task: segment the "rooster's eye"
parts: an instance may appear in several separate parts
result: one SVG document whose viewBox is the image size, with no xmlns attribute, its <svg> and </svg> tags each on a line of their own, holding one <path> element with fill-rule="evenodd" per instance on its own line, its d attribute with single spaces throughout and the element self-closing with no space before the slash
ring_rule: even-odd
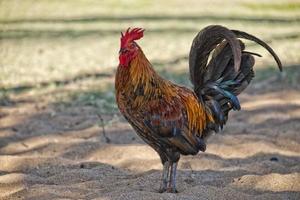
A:
<svg viewBox="0 0 300 200">
<path fill-rule="evenodd" d="M 127 49 L 120 49 L 119 54 L 121 54 L 129 52 L 129 50 Z"/>
</svg>

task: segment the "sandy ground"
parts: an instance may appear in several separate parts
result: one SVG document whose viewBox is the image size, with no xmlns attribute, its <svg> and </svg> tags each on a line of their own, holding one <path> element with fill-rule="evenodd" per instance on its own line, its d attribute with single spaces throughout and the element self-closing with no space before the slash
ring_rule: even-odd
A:
<svg viewBox="0 0 300 200">
<path fill-rule="evenodd" d="M 158 193 L 161 170 L 161 165 L 158 157 L 154 151 L 140 140 L 125 121 L 117 116 L 101 116 L 106 120 L 110 119 L 111 123 L 105 126 L 105 132 L 110 141 L 106 141 L 103 131 L 93 107 L 70 107 L 62 109 L 49 105 L 43 100 L 36 101 L 28 97 L 16 98 L 10 105 L 2 106 L 0 113 L 0 199 L 44 199 L 98 199 L 105 200 L 118 199 L 122 200 L 161 199 L 261 199 L 300 199 L 300 95 L 299 90 L 276 88 L 270 91 L 261 86 L 257 89 L 254 85 L 241 96 L 242 111 L 232 113 L 231 118 L 222 134 L 214 135 L 209 139 L 207 151 L 196 156 L 186 156 L 181 158 L 178 173 L 178 194 Z"/>
</svg>

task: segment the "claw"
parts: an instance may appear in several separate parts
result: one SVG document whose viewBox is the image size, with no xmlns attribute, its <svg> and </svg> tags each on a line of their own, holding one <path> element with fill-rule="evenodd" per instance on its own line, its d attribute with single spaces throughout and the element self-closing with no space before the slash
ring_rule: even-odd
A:
<svg viewBox="0 0 300 200">
<path fill-rule="evenodd" d="M 167 188 L 160 187 L 159 191 L 157 192 L 162 193 L 163 193 L 167 191 Z"/>
<path fill-rule="evenodd" d="M 178 193 L 177 189 L 175 188 L 167 188 L 166 192 L 169 193 Z"/>
</svg>

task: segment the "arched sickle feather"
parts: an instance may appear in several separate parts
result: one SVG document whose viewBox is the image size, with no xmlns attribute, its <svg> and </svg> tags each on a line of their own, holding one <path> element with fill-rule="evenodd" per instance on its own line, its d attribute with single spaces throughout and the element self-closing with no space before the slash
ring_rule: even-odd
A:
<svg viewBox="0 0 300 200">
<path fill-rule="evenodd" d="M 220 32 L 228 42 L 229 43 L 231 48 L 233 52 L 234 60 L 234 67 L 235 71 L 239 71 L 241 62 L 241 49 L 240 45 L 238 41 L 234 36 L 230 30 L 227 30 L 225 29 Z"/>
<path fill-rule="evenodd" d="M 230 30 L 225 27 L 218 25 L 212 25 L 205 28 L 198 33 L 194 39 L 191 48 L 189 58 L 189 65 L 191 80 L 197 91 L 197 88 L 203 85 L 204 76 L 207 70 L 207 64 L 210 53 L 215 49 L 217 45 L 221 43 L 224 39 L 228 42 L 231 48 L 233 54 L 234 60 L 234 69 L 239 72 L 241 61 L 241 48 L 240 43 L 237 38 L 235 34 Z"/>
<path fill-rule="evenodd" d="M 276 62 L 280 70 L 281 72 L 282 70 L 282 64 L 279 58 L 272 48 L 263 41 L 256 37 L 252 35 L 245 32 L 240 31 L 236 30 L 232 30 L 237 37 L 247 39 L 255 42 L 262 46 L 272 55 Z"/>
</svg>

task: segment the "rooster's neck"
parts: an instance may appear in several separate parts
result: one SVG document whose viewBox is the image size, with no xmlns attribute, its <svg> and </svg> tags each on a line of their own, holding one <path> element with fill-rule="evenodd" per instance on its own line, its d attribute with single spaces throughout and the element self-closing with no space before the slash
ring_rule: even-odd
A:
<svg viewBox="0 0 300 200">
<path fill-rule="evenodd" d="M 128 82 L 129 81 L 131 85 L 140 85 L 140 84 L 144 85 L 148 85 L 151 81 L 155 79 L 155 80 L 160 79 L 157 73 L 156 73 L 148 59 L 146 57 L 141 49 L 139 49 L 136 56 L 130 63 L 129 67 L 127 71 L 127 75 L 129 78 Z"/>
<path fill-rule="evenodd" d="M 147 75 L 155 75 L 156 73 L 153 68 L 151 64 L 141 49 L 139 49 L 135 58 L 131 61 L 129 69 L 130 74 L 133 75 L 134 73 L 138 73 L 142 74 L 147 73 Z"/>
<path fill-rule="evenodd" d="M 135 58 L 131 61 L 129 66 L 126 68 L 122 67 L 118 67 L 116 78 L 116 87 L 117 93 L 120 92 L 131 93 L 131 92 L 135 93 L 142 88 L 144 96 L 151 95 L 157 89 L 166 85 L 166 81 L 163 79 L 156 73 L 151 64 L 144 54 L 141 49 L 139 49 Z"/>
</svg>

